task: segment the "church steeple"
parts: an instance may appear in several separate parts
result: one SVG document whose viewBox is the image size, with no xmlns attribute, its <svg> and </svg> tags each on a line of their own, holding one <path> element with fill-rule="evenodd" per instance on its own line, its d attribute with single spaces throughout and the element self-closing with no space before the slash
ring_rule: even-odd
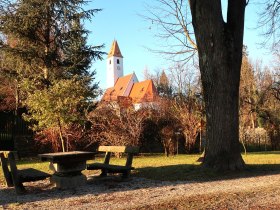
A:
<svg viewBox="0 0 280 210">
<path fill-rule="evenodd" d="M 112 57 L 113 56 L 123 58 L 123 57 L 119 48 L 118 44 L 116 40 L 114 40 L 112 44 L 111 48 L 108 54 L 108 58 Z"/>
<path fill-rule="evenodd" d="M 123 76 L 123 57 L 119 48 L 118 44 L 116 40 L 114 40 L 112 44 L 111 48 L 108 54 L 107 61 L 107 87 L 113 87 L 115 84 L 118 78 Z"/>
</svg>

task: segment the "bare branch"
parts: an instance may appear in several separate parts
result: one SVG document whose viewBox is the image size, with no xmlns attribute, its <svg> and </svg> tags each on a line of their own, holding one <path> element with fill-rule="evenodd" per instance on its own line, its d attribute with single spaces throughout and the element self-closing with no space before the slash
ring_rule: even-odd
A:
<svg viewBox="0 0 280 210">
<path fill-rule="evenodd" d="M 272 41 L 272 49 L 275 49 L 280 46 L 280 1 L 278 0 L 266 0 L 265 5 L 264 11 L 260 14 L 260 18 L 258 24 L 259 27 L 261 27 L 265 28 L 265 32 L 262 34 L 265 38 L 264 42 L 261 44 L 265 45 Z"/>
<path fill-rule="evenodd" d="M 192 26 L 192 22 L 188 4 L 188 1 L 180 0 L 157 0 L 155 5 L 150 5 L 146 6 L 149 16 L 142 16 L 145 20 L 150 22 L 153 24 L 148 28 L 151 29 L 156 30 L 156 36 L 159 40 L 161 44 L 161 48 L 163 48 L 166 50 L 157 50 L 148 48 L 150 51 L 166 55 L 167 59 L 174 61 L 188 61 L 196 54 L 197 50 L 194 34 Z"/>
</svg>

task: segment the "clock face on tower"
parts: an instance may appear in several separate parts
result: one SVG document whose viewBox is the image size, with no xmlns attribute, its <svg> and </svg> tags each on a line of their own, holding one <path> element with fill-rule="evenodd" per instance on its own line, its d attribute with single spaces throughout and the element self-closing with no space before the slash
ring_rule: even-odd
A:
<svg viewBox="0 0 280 210">
<path fill-rule="evenodd" d="M 120 70 L 120 66 L 117 66 L 117 70 Z"/>
</svg>

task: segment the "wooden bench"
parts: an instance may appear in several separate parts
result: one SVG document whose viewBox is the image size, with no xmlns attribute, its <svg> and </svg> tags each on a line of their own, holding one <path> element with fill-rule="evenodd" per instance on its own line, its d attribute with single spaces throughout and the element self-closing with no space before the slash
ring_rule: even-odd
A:
<svg viewBox="0 0 280 210">
<path fill-rule="evenodd" d="M 102 176 L 107 176 L 108 173 L 121 173 L 123 178 L 128 178 L 130 174 L 131 170 L 135 169 L 132 167 L 133 155 L 139 153 L 139 147 L 131 146 L 100 146 L 99 145 L 98 152 L 106 152 L 103 163 L 98 163 L 88 164 L 87 166 L 87 170 L 100 170 L 103 172 L 99 175 Z M 116 165 L 110 164 L 110 161 L 111 153 L 125 153 L 127 157 L 125 165 Z"/>
<path fill-rule="evenodd" d="M 31 168 L 21 169 L 17 169 L 15 158 L 15 152 L 11 151 L 0 151 L 0 159 L 3 172 L 7 187 L 15 187 L 15 190 L 17 194 L 22 194 L 26 191 L 23 185 L 24 182 L 30 182 L 34 181 L 43 180 L 51 176 L 50 174 Z"/>
</svg>

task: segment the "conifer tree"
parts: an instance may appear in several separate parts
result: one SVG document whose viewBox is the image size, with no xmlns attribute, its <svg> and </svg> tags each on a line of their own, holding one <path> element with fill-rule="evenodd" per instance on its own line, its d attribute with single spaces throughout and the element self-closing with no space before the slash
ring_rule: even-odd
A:
<svg viewBox="0 0 280 210">
<path fill-rule="evenodd" d="M 58 128 L 63 149 L 63 128 L 68 126 L 69 124 L 83 121 L 83 114 L 84 108 L 88 106 L 97 95 L 97 84 L 93 82 L 95 73 L 89 71 L 92 60 L 101 59 L 103 52 L 100 51 L 103 46 L 89 46 L 86 44 L 88 32 L 84 27 L 82 23 L 86 20 L 90 20 L 99 9 L 85 11 L 83 7 L 87 1 L 81 0 L 71 0 L 67 1 L 53 0 L 3 0 L 0 4 L 0 44 L 1 62 L 19 84 L 23 100 L 29 111 L 26 119 L 39 122 L 33 127 L 40 131 L 45 129 L 54 128 Z M 74 96 L 78 93 L 82 94 L 78 99 Z M 75 117 L 69 118 L 70 113 Z M 60 92 L 58 87 L 63 88 Z M 64 107 L 59 110 L 58 107 Z"/>
<path fill-rule="evenodd" d="M 170 83 L 169 85 L 169 81 L 166 75 L 164 69 L 161 74 L 159 79 L 159 83 L 157 87 L 157 90 L 160 96 L 168 98 L 171 98 L 172 96 L 172 89 Z"/>
</svg>

